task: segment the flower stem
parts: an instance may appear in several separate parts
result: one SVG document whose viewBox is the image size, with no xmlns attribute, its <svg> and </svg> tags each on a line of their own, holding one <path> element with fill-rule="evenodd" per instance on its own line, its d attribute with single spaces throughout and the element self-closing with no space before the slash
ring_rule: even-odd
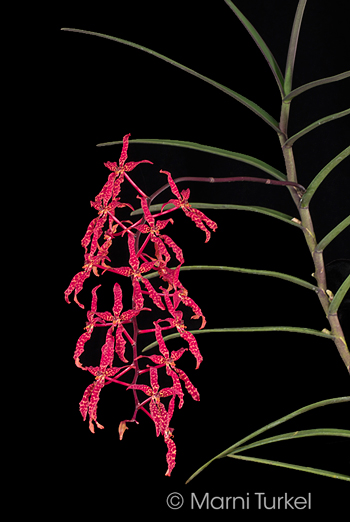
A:
<svg viewBox="0 0 350 522">
<path fill-rule="evenodd" d="M 178 183 L 184 181 L 206 182 L 211 183 L 239 182 L 252 182 L 275 185 L 280 186 L 292 186 L 299 189 L 301 192 L 305 192 L 306 189 L 304 187 L 293 180 L 283 181 L 276 180 L 268 178 L 248 177 L 243 176 L 235 177 L 213 178 L 215 177 L 193 177 L 188 176 L 184 177 L 175 178 L 173 182 Z M 149 204 L 162 192 L 167 189 L 170 185 L 167 183 L 161 187 L 151 195 L 149 199 Z"/>
<path fill-rule="evenodd" d="M 125 177 L 130 183 L 137 191 L 142 197 L 148 197 L 135 183 L 125 171 L 124 175 Z"/>
</svg>

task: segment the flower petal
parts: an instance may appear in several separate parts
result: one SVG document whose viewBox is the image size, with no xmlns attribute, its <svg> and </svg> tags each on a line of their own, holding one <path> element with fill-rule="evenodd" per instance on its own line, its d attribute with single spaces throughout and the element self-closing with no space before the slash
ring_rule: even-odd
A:
<svg viewBox="0 0 350 522">
<path fill-rule="evenodd" d="M 168 466 L 167 472 L 166 472 L 165 476 L 170 476 L 172 471 L 173 470 L 175 466 L 176 450 L 176 446 L 173 440 L 173 439 L 168 436 L 164 438 L 165 442 L 166 442 L 168 451 L 167 452 L 166 458 Z"/>
<path fill-rule="evenodd" d="M 189 394 L 191 395 L 194 400 L 198 401 L 200 400 L 200 396 L 198 391 L 192 383 L 184 371 L 178 368 L 176 368 L 176 372 L 180 378 L 180 379 L 184 381 L 185 386 Z"/>
<path fill-rule="evenodd" d="M 197 363 L 196 368 L 197 370 L 199 366 L 203 359 L 203 358 L 199 350 L 198 345 L 196 339 L 193 334 L 183 329 L 180 333 L 181 337 L 183 337 L 188 343 L 190 352 L 195 356 Z"/>
</svg>

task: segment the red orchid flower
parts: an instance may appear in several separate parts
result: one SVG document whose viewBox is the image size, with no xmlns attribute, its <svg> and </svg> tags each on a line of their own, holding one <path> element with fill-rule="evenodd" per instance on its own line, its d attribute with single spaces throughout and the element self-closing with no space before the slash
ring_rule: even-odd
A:
<svg viewBox="0 0 350 522">
<path fill-rule="evenodd" d="M 172 316 L 172 318 L 168 318 L 163 320 L 169 322 L 171 326 L 176 328 L 182 338 L 183 338 L 188 342 L 190 351 L 195 357 L 197 362 L 196 369 L 198 369 L 201 362 L 202 362 L 203 358 L 199 350 L 197 342 L 195 336 L 190 332 L 186 331 L 186 327 L 182 318 L 183 316 L 183 312 L 179 310 L 176 310 L 172 302 L 168 291 L 162 288 L 163 294 L 168 310 Z"/>
<path fill-rule="evenodd" d="M 167 266 L 167 262 L 159 251 L 157 244 L 155 244 L 155 252 L 156 258 L 151 257 L 147 254 L 143 254 L 153 261 L 153 268 L 157 271 L 160 278 L 164 281 L 168 283 L 168 291 L 172 290 L 172 289 L 177 287 L 178 283 L 179 272 L 181 264 L 174 268 L 170 268 Z"/>
<path fill-rule="evenodd" d="M 116 228 L 115 224 L 113 222 L 115 208 L 121 208 L 127 206 L 133 210 L 134 210 L 132 206 L 127 203 L 123 203 L 119 202 L 120 198 L 116 198 L 108 204 L 105 205 L 102 201 L 100 202 L 90 202 L 91 206 L 98 210 L 98 216 L 91 221 L 83 238 L 81 241 L 82 246 L 84 247 L 86 252 L 88 246 L 91 240 L 90 253 L 94 254 L 98 245 L 98 241 L 103 232 L 104 224 L 109 216 L 109 229 Z"/>
<path fill-rule="evenodd" d="M 101 250 L 95 256 L 91 254 L 86 252 L 84 256 L 85 260 L 85 264 L 83 266 L 83 271 L 78 272 L 72 279 L 68 287 L 64 293 L 66 302 L 70 303 L 69 299 L 69 295 L 74 291 L 74 300 L 80 307 L 84 309 L 84 305 L 79 302 L 77 297 L 78 293 L 82 290 L 85 280 L 89 278 L 92 270 L 97 277 L 99 276 L 97 269 L 98 267 L 103 268 L 108 265 L 105 265 L 105 259 L 110 260 L 107 255 L 105 251 Z"/>
<path fill-rule="evenodd" d="M 215 231 L 217 228 L 217 224 L 206 216 L 205 214 L 197 209 L 193 208 L 188 201 L 190 194 L 190 189 L 183 190 L 180 195 L 179 191 L 169 172 L 161 170 L 160 172 L 166 174 L 168 178 L 168 182 L 170 186 L 171 190 L 177 199 L 172 199 L 163 205 L 163 207 L 169 203 L 174 204 L 176 208 L 181 208 L 190 219 L 195 222 L 196 226 L 205 232 L 206 236 L 205 242 L 208 242 L 211 236 L 210 232 L 205 225 L 207 225 L 211 230 Z"/>
<path fill-rule="evenodd" d="M 147 201 L 147 198 L 138 196 L 141 200 L 141 204 L 145 218 L 148 224 L 144 223 L 135 227 L 138 231 L 148 234 L 141 252 L 149 239 L 154 243 L 159 253 L 165 257 L 165 261 L 168 262 L 171 258 L 164 244 L 164 243 L 171 247 L 176 257 L 181 264 L 184 262 L 183 252 L 169 236 L 159 233 L 169 222 L 173 224 L 173 219 L 159 220 L 156 222 L 149 209 Z"/>
<path fill-rule="evenodd" d="M 175 363 L 183 354 L 188 348 L 182 348 L 172 352 L 170 356 L 161 332 L 161 328 L 158 322 L 154 322 L 156 339 L 158 343 L 160 351 L 162 355 L 141 356 L 139 357 L 146 357 L 152 360 L 156 365 L 165 365 L 167 374 L 173 379 L 173 387 L 180 400 L 179 405 L 180 409 L 183 405 L 183 394 L 179 378 L 183 381 L 187 390 L 194 400 L 199 401 L 200 397 L 198 391 L 194 386 L 184 371 L 176 367 Z"/>
<path fill-rule="evenodd" d="M 99 202 L 103 199 L 105 205 L 109 202 L 110 198 L 114 199 L 118 195 L 120 191 L 120 184 L 124 181 L 124 177 L 127 172 L 131 172 L 135 167 L 141 163 L 153 163 L 147 160 L 143 160 L 138 162 L 131 162 L 125 163 L 127 158 L 128 141 L 130 136 L 130 133 L 123 137 L 123 145 L 121 154 L 119 160 L 119 166 L 117 162 L 108 162 L 104 164 L 104 165 L 111 170 L 111 174 L 110 174 L 106 183 L 101 191 L 97 197 L 95 201 Z"/>
<path fill-rule="evenodd" d="M 141 263 L 141 266 L 135 250 L 135 237 L 130 232 L 128 235 L 128 244 L 130 256 L 129 261 L 130 267 L 121 267 L 119 268 L 107 267 L 107 270 L 114 272 L 118 274 L 132 278 L 133 292 L 133 298 L 136 309 L 142 309 L 143 307 L 144 301 L 140 284 L 140 280 L 146 286 L 147 292 L 153 301 L 160 309 L 165 310 L 164 306 L 159 295 L 148 280 L 141 275 L 146 272 L 147 272 L 153 268 L 153 261 Z"/>
<path fill-rule="evenodd" d="M 119 368 L 105 368 L 100 366 L 98 367 L 87 367 L 83 369 L 90 371 L 89 372 L 95 376 L 95 381 L 87 387 L 79 404 L 79 408 L 84 420 L 86 420 L 87 413 L 89 416 L 89 428 L 92 433 L 94 433 L 94 421 L 99 429 L 105 429 L 102 425 L 97 422 L 97 407 L 100 396 L 100 393 L 104 386 L 106 377 L 110 377 L 115 375 L 118 372 Z"/>
<path fill-rule="evenodd" d="M 169 424 L 169 417 L 164 404 L 159 400 L 163 397 L 173 396 L 175 392 L 174 389 L 169 387 L 159 390 L 157 369 L 154 367 L 150 367 L 150 381 L 151 387 L 140 384 L 133 384 L 128 387 L 128 389 L 134 389 L 142 391 L 151 398 L 149 407 L 152 418 L 155 424 L 156 432 L 157 437 L 161 433 L 163 434 Z"/>
<path fill-rule="evenodd" d="M 202 323 L 199 329 L 203 329 L 206 324 L 206 320 L 204 315 L 199 306 L 195 302 L 192 298 L 188 297 L 188 292 L 186 288 L 177 280 L 177 289 L 175 289 L 173 296 L 174 308 L 176 309 L 180 301 L 187 306 L 192 308 L 194 314 L 190 319 L 197 319 L 202 317 Z"/>
<path fill-rule="evenodd" d="M 124 336 L 125 335 L 132 344 L 133 340 L 125 329 L 123 324 L 128 323 L 143 310 L 151 310 L 146 308 L 138 309 L 132 309 L 122 312 L 123 307 L 122 302 L 122 290 L 119 283 L 115 283 L 113 288 L 114 298 L 113 313 L 107 312 L 97 312 L 95 309 L 95 313 L 102 321 L 98 326 L 110 326 L 106 335 L 106 342 L 102 348 L 101 366 L 113 366 L 114 350 L 123 362 L 128 362 L 124 355 L 126 343 Z"/>
</svg>

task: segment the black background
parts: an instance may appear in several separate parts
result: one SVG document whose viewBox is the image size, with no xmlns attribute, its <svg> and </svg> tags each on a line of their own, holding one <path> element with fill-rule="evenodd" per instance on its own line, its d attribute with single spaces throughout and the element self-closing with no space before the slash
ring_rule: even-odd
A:
<svg viewBox="0 0 350 522">
<path fill-rule="evenodd" d="M 185 506 L 174 514 L 190 513 L 190 495 L 235 496 L 264 492 L 269 496 L 312 496 L 312 512 L 343 510 L 349 490 L 348 483 L 310 474 L 230 459 L 215 462 L 187 486 L 184 481 L 202 464 L 249 433 L 309 403 L 349 394 L 348 374 L 334 346 L 326 339 L 289 333 L 210 334 L 197 337 L 204 361 L 196 372 L 194 359 L 188 353 L 179 362 L 201 394 L 199 404 L 186 395 L 184 407 L 175 411 L 173 423 L 177 454 L 176 466 L 170 478 L 164 477 L 166 446 L 142 411 L 120 442 L 117 431 L 119 422 L 133 414 L 132 394 L 114 384 L 101 392 L 98 419 L 106 428 L 92 435 L 79 415 L 78 404 L 91 376 L 75 367 L 72 357 L 76 341 L 85 326 L 85 312 L 63 301 L 63 292 L 74 274 L 81 269 L 84 254 L 79 242 L 95 213 L 89 203 L 104 185 L 108 172 L 102 163 L 119 160 L 120 146 L 96 148 L 96 144 L 119 140 L 130 131 L 132 138 L 161 138 L 193 141 L 254 156 L 284 171 L 283 159 L 275 132 L 253 113 L 228 96 L 196 78 L 148 54 L 105 39 L 60 31 L 61 26 L 89 30 L 130 40 L 168 56 L 246 96 L 279 120 L 280 94 L 269 67 L 249 35 L 224 1 L 191 2 L 139 2 L 59 3 L 47 16 L 49 59 L 43 46 L 39 55 L 45 68 L 46 87 L 40 103 L 44 109 L 44 130 L 50 128 L 48 151 L 52 159 L 46 172 L 52 178 L 50 207 L 56 244 L 53 255 L 58 267 L 52 287 L 59 328 L 50 330 L 46 361 L 50 368 L 48 383 L 51 406 L 42 437 L 47 443 L 39 453 L 39 464 L 44 460 L 43 482 L 49 484 L 55 507 L 69 513 L 82 511 L 87 516 L 172 516 L 165 499 L 173 491 L 183 494 Z M 184 251 L 186 264 L 213 264 L 281 271 L 312 282 L 313 263 L 300 230 L 261 214 L 233 211 L 206 211 L 219 225 L 209 244 L 204 244 L 204 233 L 178 212 L 173 227 L 166 230 Z M 268 325 L 302 326 L 321 330 L 328 325 L 316 296 L 308 290 L 278 279 L 228 273 L 186 272 L 181 279 L 191 296 L 202 308 L 207 318 L 207 328 Z M 349 69 L 350 47 L 346 31 L 345 2 L 309 1 L 305 11 L 295 69 L 293 87 Z M 148 195 L 165 183 L 159 169 L 169 170 L 173 176 L 264 176 L 261 172 L 245 164 L 207 154 L 173 148 L 130 144 L 129 161 L 150 160 L 154 165 L 140 165 L 132 176 Z M 350 474 L 349 445 L 345 439 L 319 437 L 275 444 L 253 453 L 257 456 Z M 348 117 L 324 125 L 296 142 L 294 150 L 300 184 L 306 186 L 328 161 L 350 144 Z M 297 212 L 286 188 L 244 183 L 210 185 L 184 183 L 181 188 L 191 188 L 191 200 L 268 206 L 297 217 Z M 284 71 L 289 36 L 297 1 L 235 1 L 263 37 Z M 329 175 L 312 200 L 311 209 L 318 240 L 348 215 L 349 161 L 345 160 Z M 308 91 L 292 101 L 290 135 L 318 119 L 347 108 L 349 79 Z M 319 427 L 349 428 L 349 403 L 325 407 L 298 417 L 268 434 Z M 346 230 L 325 249 L 325 263 L 350 258 L 349 234 Z M 88 310 L 93 278 L 80 295 Z M 349 314 L 344 303 L 342 320 L 349 343 Z M 232 516 L 232 512 L 216 510 L 216 516 Z M 125 265 L 125 251 L 114 264 Z M 249 516 L 256 506 L 238 516 Z M 131 307 L 126 293 L 124 309 Z M 172 348 L 183 346 L 175 341 Z"/>
</svg>

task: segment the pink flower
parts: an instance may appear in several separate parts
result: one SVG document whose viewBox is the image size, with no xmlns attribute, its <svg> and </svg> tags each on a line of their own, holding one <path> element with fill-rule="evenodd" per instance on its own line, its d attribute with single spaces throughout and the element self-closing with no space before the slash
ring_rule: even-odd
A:
<svg viewBox="0 0 350 522">
<path fill-rule="evenodd" d="M 134 389 L 142 391 L 151 398 L 149 407 L 151 416 L 154 422 L 157 436 L 161 433 L 163 434 L 169 423 L 169 416 L 164 405 L 160 399 L 164 397 L 173 396 L 175 392 L 174 389 L 169 387 L 159 390 L 157 370 L 155 367 L 150 367 L 150 381 L 151 387 L 140 384 L 133 384 L 128 387 L 128 389 Z"/>
<path fill-rule="evenodd" d="M 127 158 L 128 141 L 131 134 L 126 134 L 123 139 L 123 145 L 121 154 L 119 160 L 119 166 L 117 162 L 108 162 L 104 164 L 111 172 L 106 183 L 103 188 L 99 194 L 96 198 L 95 201 L 99 202 L 103 199 L 105 205 L 109 202 L 110 198 L 114 199 L 118 195 L 120 191 L 120 186 L 124 179 L 125 173 L 130 172 L 138 165 L 141 163 L 153 163 L 147 160 L 143 160 L 138 162 L 131 162 L 125 163 Z"/>
<path fill-rule="evenodd" d="M 170 261 L 170 256 L 164 244 L 164 243 L 171 247 L 176 257 L 181 264 L 184 263 L 183 252 L 169 236 L 159 233 L 169 222 L 173 224 L 173 219 L 160 220 L 156 223 L 155 219 L 150 212 L 147 202 L 147 198 L 138 196 L 141 200 L 141 204 L 147 224 L 142 224 L 134 227 L 141 232 L 148 234 L 148 238 L 145 240 L 145 244 L 150 239 L 155 245 L 156 250 L 165 257 L 165 262 Z"/>
<path fill-rule="evenodd" d="M 217 224 L 206 216 L 205 214 L 197 209 L 193 208 L 188 201 L 190 194 L 190 189 L 182 190 L 181 195 L 170 173 L 166 171 L 161 170 L 160 172 L 166 174 L 168 177 L 168 182 L 170 186 L 171 190 L 176 197 L 176 199 L 172 199 L 163 205 L 163 207 L 169 203 L 174 204 L 176 208 L 181 208 L 190 219 L 195 222 L 196 226 L 205 232 L 206 236 L 205 242 L 208 242 L 211 236 L 210 232 L 205 225 L 207 225 L 211 230 L 215 231 L 217 228 Z"/>
<path fill-rule="evenodd" d="M 86 232 L 81 242 L 82 245 L 87 252 L 87 247 L 91 239 L 90 254 L 94 254 L 96 250 L 99 246 L 98 244 L 98 240 L 102 234 L 105 223 L 109 216 L 109 229 L 112 229 L 114 224 L 114 233 L 116 229 L 113 219 L 115 208 L 121 208 L 127 206 L 133 210 L 134 210 L 132 206 L 126 203 L 120 203 L 117 198 L 105 205 L 102 201 L 97 202 L 96 199 L 94 202 L 90 202 L 91 206 L 98 210 L 98 216 L 92 220 L 88 227 Z"/>
<path fill-rule="evenodd" d="M 199 307 L 194 301 L 194 300 L 188 297 L 188 292 L 186 288 L 177 280 L 177 288 L 173 294 L 174 308 L 176 309 L 180 301 L 187 306 L 191 307 L 194 313 L 191 319 L 197 319 L 202 317 L 202 323 L 199 329 L 203 329 L 206 324 L 206 320 L 203 313 Z"/>
<path fill-rule="evenodd" d="M 99 429 L 105 429 L 102 425 L 97 422 L 97 407 L 100 396 L 100 393 L 105 384 L 105 378 L 113 376 L 118 372 L 119 368 L 88 367 L 84 368 L 95 376 L 95 381 L 87 387 L 79 404 L 79 408 L 84 420 L 86 420 L 87 413 L 89 416 L 89 428 L 92 433 L 94 433 L 94 425 L 94 421 Z"/>
<path fill-rule="evenodd" d="M 140 262 L 135 251 L 135 238 L 130 232 L 128 235 L 128 243 L 130 256 L 129 261 L 130 267 L 121 267 L 119 268 L 107 267 L 108 270 L 124 276 L 130 277 L 132 278 L 133 292 L 133 299 L 137 310 L 143 308 L 144 301 L 140 284 L 140 280 L 145 286 L 148 294 L 156 305 L 161 309 L 164 310 L 165 308 L 159 295 L 148 280 L 141 275 L 146 272 L 147 272 L 153 268 L 153 262 L 143 262 L 140 267 Z"/>
<path fill-rule="evenodd" d="M 163 289 L 163 294 L 168 310 L 172 316 L 172 318 L 168 318 L 163 320 L 169 322 L 171 326 L 176 328 L 182 338 L 183 338 L 188 342 L 190 351 L 195 357 L 197 362 L 196 369 L 198 368 L 203 359 L 203 358 L 199 350 L 197 342 L 194 336 L 191 332 L 186 331 L 186 327 L 182 318 L 183 316 L 183 312 L 179 310 L 176 310 L 172 302 L 168 291 Z"/>
<path fill-rule="evenodd" d="M 144 309 L 132 309 L 122 312 L 122 290 L 119 284 L 115 283 L 113 288 L 114 298 L 113 313 L 107 312 L 95 312 L 97 316 L 101 321 L 100 326 L 110 326 L 106 335 L 106 342 L 102 348 L 101 366 L 112 366 L 113 362 L 114 350 L 123 362 L 128 362 L 124 355 L 126 343 L 124 336 L 125 335 L 132 344 L 133 340 L 129 335 L 122 324 L 128 323 Z"/>
<path fill-rule="evenodd" d="M 165 343 L 161 332 L 161 328 L 158 322 L 154 322 L 156 339 L 158 343 L 160 351 L 162 355 L 141 356 L 142 357 L 148 357 L 153 362 L 158 365 L 165 365 L 166 372 L 173 380 L 173 387 L 180 400 L 179 407 L 180 409 L 183 404 L 183 394 L 179 378 L 183 381 L 187 390 L 195 401 L 199 401 L 200 397 L 198 391 L 194 386 L 184 371 L 176 367 L 175 361 L 179 359 L 187 349 L 183 348 L 172 352 L 171 357 Z"/>
<path fill-rule="evenodd" d="M 66 302 L 70 303 L 69 299 L 69 295 L 74 291 L 74 300 L 80 307 L 84 309 L 84 305 L 79 302 L 77 297 L 78 293 L 82 290 L 85 280 L 89 278 L 92 270 L 96 276 L 99 276 L 97 269 L 99 267 L 105 267 L 105 259 L 109 260 L 106 251 L 100 250 L 95 256 L 89 253 L 85 253 L 84 257 L 85 259 L 85 263 L 83 266 L 83 271 L 78 272 L 72 279 L 68 287 L 64 293 Z"/>
</svg>

